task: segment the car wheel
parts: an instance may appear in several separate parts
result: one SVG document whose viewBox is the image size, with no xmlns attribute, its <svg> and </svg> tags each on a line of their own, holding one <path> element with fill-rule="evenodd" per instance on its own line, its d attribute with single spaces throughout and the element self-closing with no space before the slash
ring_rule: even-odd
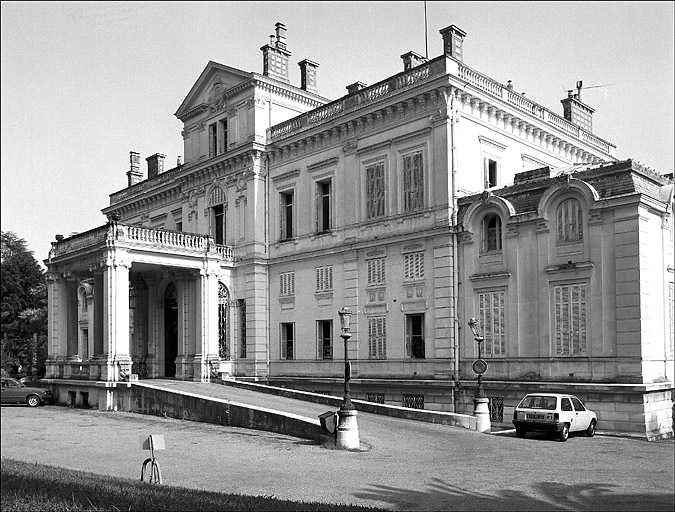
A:
<svg viewBox="0 0 675 512">
<path fill-rule="evenodd" d="M 569 426 L 566 422 L 565 424 L 563 424 L 562 428 L 559 433 L 559 437 L 560 441 L 565 442 L 569 437 Z"/>
<path fill-rule="evenodd" d="M 595 434 L 596 421 L 594 420 L 592 420 L 588 427 L 586 431 L 586 436 L 589 437 L 593 437 Z"/>
<path fill-rule="evenodd" d="M 29 395 L 26 400 L 26 403 L 31 407 L 36 407 L 40 405 L 40 400 L 38 396 L 36 395 Z"/>
<path fill-rule="evenodd" d="M 526 431 L 522 429 L 516 429 L 516 436 L 519 438 L 524 438 L 526 435 Z"/>
</svg>

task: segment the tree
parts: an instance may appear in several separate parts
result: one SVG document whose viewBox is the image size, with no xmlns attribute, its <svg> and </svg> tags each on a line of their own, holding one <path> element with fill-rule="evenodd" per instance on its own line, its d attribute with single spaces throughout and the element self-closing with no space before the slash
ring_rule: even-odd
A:
<svg viewBox="0 0 675 512">
<path fill-rule="evenodd" d="M 0 329 L 1 337 L 0 364 L 5 371 L 16 372 L 20 367 L 31 373 L 43 374 L 46 357 L 47 335 L 47 290 L 44 273 L 32 252 L 28 250 L 26 241 L 18 237 L 13 233 L 2 231 L 0 253 Z"/>
</svg>

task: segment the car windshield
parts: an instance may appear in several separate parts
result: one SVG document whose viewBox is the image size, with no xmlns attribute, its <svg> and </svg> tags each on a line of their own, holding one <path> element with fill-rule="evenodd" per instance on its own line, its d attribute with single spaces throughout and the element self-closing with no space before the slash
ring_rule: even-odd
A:
<svg viewBox="0 0 675 512">
<path fill-rule="evenodd" d="M 555 410 L 557 403 L 557 398 L 551 396 L 531 395 L 527 395 L 521 402 L 518 407 L 521 408 L 536 409 Z"/>
</svg>

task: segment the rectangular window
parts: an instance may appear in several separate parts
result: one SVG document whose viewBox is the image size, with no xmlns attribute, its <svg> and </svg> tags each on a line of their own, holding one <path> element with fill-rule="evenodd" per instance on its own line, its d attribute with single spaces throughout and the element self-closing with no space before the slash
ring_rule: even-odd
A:
<svg viewBox="0 0 675 512">
<path fill-rule="evenodd" d="M 215 243 L 221 245 L 225 244 L 225 219 L 224 208 L 222 204 L 217 206 L 213 207 L 214 217 L 214 231 L 213 235 L 215 240 Z"/>
<path fill-rule="evenodd" d="M 424 253 L 421 252 L 404 255 L 404 279 L 407 281 L 424 279 Z"/>
<path fill-rule="evenodd" d="M 582 283 L 577 284 L 559 285 L 554 287 L 554 332 L 556 356 L 579 356 L 586 355 L 587 327 L 586 294 L 586 285 Z"/>
<path fill-rule="evenodd" d="M 405 317 L 405 341 L 406 357 L 410 358 L 425 359 L 424 325 L 424 314 L 407 314 Z"/>
<path fill-rule="evenodd" d="M 217 123 L 212 123 L 214 124 L 209 125 L 209 158 L 215 157 L 218 153 L 218 127 Z"/>
<path fill-rule="evenodd" d="M 293 191 L 289 191 L 280 194 L 280 205 L 281 209 L 280 214 L 280 238 L 283 240 L 293 238 L 294 234 L 293 221 L 293 201 L 294 195 Z"/>
<path fill-rule="evenodd" d="M 295 296 L 294 281 L 295 272 L 286 272 L 280 274 L 280 287 L 279 296 Z"/>
<path fill-rule="evenodd" d="M 386 321 L 385 317 L 372 317 L 368 319 L 368 332 L 369 354 L 369 358 L 374 359 L 386 359 Z"/>
<path fill-rule="evenodd" d="M 424 208 L 424 172 L 422 151 L 417 151 L 403 156 L 403 212 L 410 212 Z"/>
<path fill-rule="evenodd" d="M 483 344 L 484 354 L 489 357 L 494 356 L 504 356 L 506 340 L 505 326 L 506 322 L 505 317 L 505 291 L 488 291 L 478 293 L 478 321 L 485 339 Z"/>
<path fill-rule="evenodd" d="M 331 216 L 331 181 L 329 180 L 323 182 L 317 183 L 317 191 L 316 189 L 317 197 L 317 232 L 323 232 L 330 231 L 332 227 Z"/>
<path fill-rule="evenodd" d="M 322 267 L 316 267 L 316 292 L 324 292 L 333 290 L 333 266 L 326 266 Z"/>
<path fill-rule="evenodd" d="M 367 285 L 381 285 L 385 284 L 385 258 L 376 258 L 378 259 L 367 260 Z"/>
<path fill-rule="evenodd" d="M 674 283 L 669 283 L 669 343 L 669 354 L 672 358 L 675 350 L 675 287 Z"/>
<path fill-rule="evenodd" d="M 177 231 L 181 232 L 183 230 L 182 225 L 183 227 L 182 221 L 177 221 L 175 227 L 175 231 Z"/>
<path fill-rule="evenodd" d="M 292 360 L 294 359 L 294 323 L 281 323 L 280 326 L 281 344 L 280 357 L 281 359 Z"/>
<path fill-rule="evenodd" d="M 378 163 L 373 165 L 366 167 L 366 215 L 367 219 L 374 219 L 384 217 L 385 213 L 385 192 L 384 163 Z"/>
<path fill-rule="evenodd" d="M 240 311 L 240 358 L 246 358 L 247 356 L 246 314 L 246 299 L 238 299 L 238 303 Z"/>
<path fill-rule="evenodd" d="M 486 157 L 484 161 L 484 173 L 485 177 L 484 184 L 484 188 L 492 188 L 498 186 L 498 163 L 494 160 Z"/>
<path fill-rule="evenodd" d="M 227 152 L 228 148 L 228 122 L 227 118 L 225 118 L 219 121 L 220 134 L 219 147 L 218 155 Z"/>
<path fill-rule="evenodd" d="M 318 358 L 325 360 L 333 360 L 332 320 L 319 320 L 317 323 Z"/>
</svg>

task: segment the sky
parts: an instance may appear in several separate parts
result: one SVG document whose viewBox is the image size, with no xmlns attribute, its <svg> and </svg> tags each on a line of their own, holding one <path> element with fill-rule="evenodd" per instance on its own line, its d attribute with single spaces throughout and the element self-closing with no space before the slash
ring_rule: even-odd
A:
<svg viewBox="0 0 675 512">
<path fill-rule="evenodd" d="M 300 86 L 300 60 L 307 59 L 318 63 L 318 93 L 332 100 L 346 95 L 346 86 L 357 81 L 372 84 L 404 70 L 400 56 L 411 50 L 434 59 L 442 53 L 441 29 L 454 24 L 466 32 L 463 63 L 501 83 L 512 80 L 515 90 L 562 116 L 561 99 L 582 79 L 582 101 L 594 108 L 593 133 L 617 146 L 617 158 L 632 158 L 662 174 L 674 172 L 674 2 L 433 2 L 422 2 L 1 2 L 1 203 L 1 229 L 24 239 L 38 261 L 46 260 L 54 235 L 88 231 L 107 222 L 100 210 L 109 205 L 109 195 L 126 188 L 130 151 L 140 152 L 143 173 L 148 173 L 145 158 L 159 152 L 166 155 L 165 169 L 172 168 L 183 153 L 182 124 L 174 114 L 210 60 L 249 72 L 262 73 L 262 46 L 267 44 L 277 21 L 286 24 L 291 83 Z"/>
</svg>

